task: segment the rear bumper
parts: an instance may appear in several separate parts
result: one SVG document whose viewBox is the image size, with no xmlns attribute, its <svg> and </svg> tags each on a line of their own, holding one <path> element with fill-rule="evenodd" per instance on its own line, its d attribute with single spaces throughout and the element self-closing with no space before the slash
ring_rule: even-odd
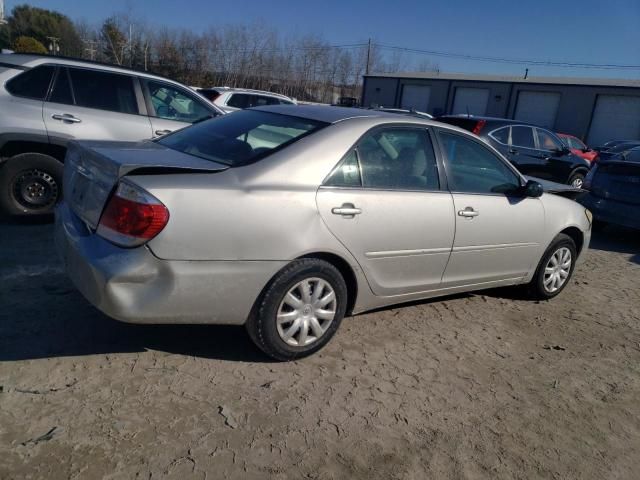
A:
<svg viewBox="0 0 640 480">
<path fill-rule="evenodd" d="M 56 210 L 55 240 L 58 251 L 64 262 L 66 271 L 75 285 L 88 301 L 110 317 L 130 323 L 181 323 L 244 324 L 256 299 L 265 285 L 287 262 L 263 261 L 174 261 L 157 259 L 147 247 L 128 249 L 120 248 L 89 231 L 63 201 Z"/>
<path fill-rule="evenodd" d="M 634 205 L 613 200 L 597 197 L 592 194 L 587 194 L 579 199 L 579 202 L 591 211 L 595 220 L 614 224 L 636 229 L 640 229 L 640 205 Z"/>
</svg>

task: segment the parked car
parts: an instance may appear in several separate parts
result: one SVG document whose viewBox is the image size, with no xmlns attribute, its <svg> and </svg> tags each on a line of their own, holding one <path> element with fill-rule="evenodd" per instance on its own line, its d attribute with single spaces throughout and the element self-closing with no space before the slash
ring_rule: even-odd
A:
<svg viewBox="0 0 640 480">
<path fill-rule="evenodd" d="M 431 119 L 435 118 L 433 116 L 425 112 L 419 111 L 412 109 L 393 108 L 385 107 L 372 107 L 372 111 L 373 110 L 384 112 L 415 116 L 419 118 Z"/>
<path fill-rule="evenodd" d="M 575 264 L 590 241 L 590 213 L 577 203 L 545 192 L 539 183 L 525 180 L 496 150 L 463 130 L 415 117 L 339 107 L 279 105 L 251 109 L 207 121 L 153 141 L 126 145 L 101 142 L 82 142 L 69 149 L 65 166 L 65 186 L 70 193 L 56 211 L 56 239 L 69 275 L 88 300 L 113 318 L 136 323 L 185 323 L 244 324 L 255 343 L 270 356 L 284 361 L 317 351 L 332 338 L 345 314 L 441 295 L 507 285 L 528 284 L 530 293 L 537 298 L 552 299 L 569 283 Z"/>
<path fill-rule="evenodd" d="M 285 104 L 283 105 L 297 104 L 296 100 L 287 96 L 265 91 L 224 87 L 212 87 L 214 88 L 197 89 L 198 93 L 208 99 L 225 112 L 228 113 L 239 110 L 259 106 Z"/>
<path fill-rule="evenodd" d="M 353 107 L 358 107 L 359 105 L 359 101 L 357 98 L 353 97 L 346 96 L 342 96 L 341 98 L 340 96 L 337 102 L 334 106 Z"/>
<path fill-rule="evenodd" d="M 219 109 L 181 84 L 164 78 L 119 67 L 53 56 L 5 54 L 0 56 L 0 211 L 10 215 L 30 215 L 51 213 L 56 202 L 62 196 L 62 173 L 67 141 L 75 139 L 116 140 L 139 140 L 168 133 L 206 118 L 222 114 Z"/>
<path fill-rule="evenodd" d="M 574 136 L 569 134 L 557 133 L 558 139 L 559 137 L 563 144 L 569 148 L 573 154 L 578 156 L 592 163 L 596 160 L 598 156 L 598 152 L 592 149 L 587 146 L 578 138 Z"/>
<path fill-rule="evenodd" d="M 582 196 L 579 200 L 583 205 L 593 212 L 594 219 L 604 224 L 616 224 L 640 230 L 640 146 L 617 156 L 599 160 L 590 171 L 585 180 L 585 188 L 589 190 L 588 194 Z"/>
<path fill-rule="evenodd" d="M 487 117 L 478 117 L 465 115 L 439 116 L 437 120 L 466 129 L 477 135 L 499 151 L 524 174 L 561 183 L 565 183 L 580 188 L 590 167 L 590 162 L 573 154 L 553 132 L 543 128 L 513 120 Z"/>
<path fill-rule="evenodd" d="M 607 159 L 612 157 L 616 157 L 635 148 L 640 146 L 640 141 L 622 140 L 617 141 L 611 141 L 606 143 L 602 146 L 595 149 L 598 153 L 598 159 Z"/>
</svg>

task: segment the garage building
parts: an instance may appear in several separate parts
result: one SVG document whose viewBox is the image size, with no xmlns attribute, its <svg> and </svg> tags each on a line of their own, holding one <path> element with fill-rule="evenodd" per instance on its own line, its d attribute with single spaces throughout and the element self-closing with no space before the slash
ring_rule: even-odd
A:
<svg viewBox="0 0 640 480">
<path fill-rule="evenodd" d="M 437 115 L 446 114 L 459 114 L 482 115 L 514 119 L 546 127 L 558 132 L 574 134 L 594 147 L 612 139 L 640 140 L 640 80 L 589 79 L 581 78 L 537 77 L 522 78 L 425 72 L 419 73 L 372 74 L 364 77 L 362 105 L 409 108 Z"/>
</svg>

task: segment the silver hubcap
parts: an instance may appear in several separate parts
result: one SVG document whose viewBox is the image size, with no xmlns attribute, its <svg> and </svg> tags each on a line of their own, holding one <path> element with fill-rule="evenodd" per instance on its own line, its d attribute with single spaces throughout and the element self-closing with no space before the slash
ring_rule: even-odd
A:
<svg viewBox="0 0 640 480">
<path fill-rule="evenodd" d="M 288 344 L 294 346 L 307 346 L 319 340 L 328 329 L 336 314 L 336 298 L 334 290 L 328 282 L 319 278 L 308 278 L 298 283 L 287 292 L 279 307 L 277 315 L 277 330 L 281 338 Z"/>
<path fill-rule="evenodd" d="M 571 271 L 572 259 L 571 251 L 567 247 L 562 247 L 553 254 L 546 265 L 544 275 L 544 287 L 547 292 L 553 293 L 560 289 L 566 282 Z"/>
<path fill-rule="evenodd" d="M 572 182 L 572 186 L 578 188 L 582 188 L 583 182 L 583 178 L 579 177 L 576 177 Z"/>
</svg>

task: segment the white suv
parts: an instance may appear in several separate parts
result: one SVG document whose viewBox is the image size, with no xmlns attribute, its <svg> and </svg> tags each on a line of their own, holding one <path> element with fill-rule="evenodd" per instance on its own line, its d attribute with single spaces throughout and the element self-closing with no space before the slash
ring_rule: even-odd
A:
<svg viewBox="0 0 640 480">
<path fill-rule="evenodd" d="M 296 100 L 280 94 L 265 91 L 224 87 L 215 87 L 211 88 L 199 88 L 195 90 L 201 95 L 212 102 L 227 113 L 243 109 L 260 106 L 284 104 L 297 104 Z"/>
</svg>

